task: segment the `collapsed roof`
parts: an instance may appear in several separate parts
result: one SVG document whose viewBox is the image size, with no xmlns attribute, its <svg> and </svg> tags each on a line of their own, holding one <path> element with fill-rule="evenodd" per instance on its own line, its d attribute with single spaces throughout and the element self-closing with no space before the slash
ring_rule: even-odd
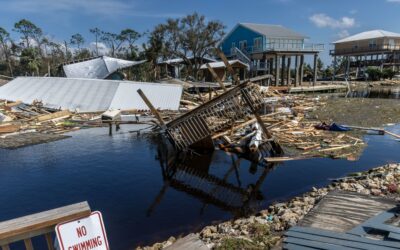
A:
<svg viewBox="0 0 400 250">
<path fill-rule="evenodd" d="M 42 101 L 45 107 L 57 109 L 66 109 L 78 112 L 92 112 L 105 111 L 110 109 L 131 110 L 148 110 L 147 106 L 138 94 L 136 90 L 141 89 L 152 103 L 155 108 L 162 110 L 178 110 L 183 88 L 181 85 L 140 82 L 89 79 L 46 77 L 18 77 L 0 88 L 0 99 L 15 101 L 19 100 L 30 105 L 35 100 Z"/>
<path fill-rule="evenodd" d="M 65 74 L 67 78 L 82 78 L 101 79 L 105 79 L 110 75 L 118 70 L 141 64 L 147 60 L 137 61 L 131 61 L 114 58 L 105 56 L 94 58 L 74 63 L 67 64 L 63 65 L 63 69 Z"/>
<path fill-rule="evenodd" d="M 234 67 L 249 68 L 249 65 L 241 61 L 236 59 L 237 60 L 230 60 L 228 61 L 230 65 Z M 223 61 L 219 61 L 217 62 L 213 62 L 209 63 L 210 67 L 213 68 L 225 68 L 226 66 Z M 204 64 L 199 68 L 202 69 L 207 69 L 207 65 L 205 64 Z"/>
</svg>

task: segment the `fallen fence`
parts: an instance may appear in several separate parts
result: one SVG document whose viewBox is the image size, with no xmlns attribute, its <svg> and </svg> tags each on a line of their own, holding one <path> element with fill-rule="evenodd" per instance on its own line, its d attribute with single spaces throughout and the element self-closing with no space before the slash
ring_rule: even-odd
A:
<svg viewBox="0 0 400 250">
<path fill-rule="evenodd" d="M 204 145 L 212 145 L 212 136 L 217 133 L 232 127 L 236 121 L 245 119 L 252 115 L 258 116 L 257 111 L 262 107 L 263 101 L 262 95 L 258 86 L 249 82 L 245 82 L 237 86 L 215 98 L 166 124 L 166 132 L 167 136 L 176 149 L 184 151 L 190 148 L 204 147 Z M 281 154 L 282 150 L 279 145 L 273 140 L 270 141 L 271 145 L 275 152 Z M 263 131 L 267 138 L 271 140 L 271 136 L 264 126 Z"/>
</svg>

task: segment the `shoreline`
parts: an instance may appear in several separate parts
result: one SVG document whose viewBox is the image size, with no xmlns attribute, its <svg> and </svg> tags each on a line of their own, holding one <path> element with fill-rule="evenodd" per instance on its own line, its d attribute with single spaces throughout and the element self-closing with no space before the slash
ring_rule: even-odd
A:
<svg viewBox="0 0 400 250">
<path fill-rule="evenodd" d="M 342 178 L 334 180 L 328 186 L 317 189 L 314 186 L 311 191 L 295 197 L 285 202 L 276 203 L 252 216 L 223 222 L 215 225 L 211 225 L 204 227 L 201 231 L 192 233 L 197 237 L 210 249 L 248 248 L 259 249 L 268 249 L 276 247 L 280 245 L 282 241 L 284 232 L 291 227 L 296 225 L 303 217 L 317 205 L 319 201 L 331 191 L 349 191 L 374 196 L 389 198 L 400 202 L 400 163 L 390 163 L 367 171 L 354 173 Z M 150 246 L 136 247 L 137 250 L 150 250 L 163 249 L 171 245 L 176 241 L 176 237 L 170 237 L 167 241 L 156 243 Z"/>
</svg>

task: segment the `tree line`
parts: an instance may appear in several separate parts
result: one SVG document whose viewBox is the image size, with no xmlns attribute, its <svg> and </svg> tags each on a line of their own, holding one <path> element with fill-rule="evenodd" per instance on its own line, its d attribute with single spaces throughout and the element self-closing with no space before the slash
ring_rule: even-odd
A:
<svg viewBox="0 0 400 250">
<path fill-rule="evenodd" d="M 57 40 L 48 35 L 38 26 L 31 21 L 26 19 L 19 20 L 10 31 L 0 26 L 0 74 L 13 77 L 30 75 L 41 76 L 48 74 L 53 76 L 59 74 L 59 66 L 66 62 L 104 55 L 129 60 L 139 60 L 146 59 L 147 63 L 138 68 L 132 69 L 136 80 L 151 81 L 156 77 L 157 63 L 158 59 L 180 58 L 188 64 L 190 70 L 189 75 L 196 75 L 201 65 L 201 60 L 197 59 L 213 55 L 213 49 L 223 36 L 225 27 L 220 21 L 216 20 L 207 21 L 205 16 L 194 13 L 181 18 L 169 19 L 164 23 L 155 26 L 153 30 L 141 33 L 131 28 L 124 29 L 119 32 L 104 31 L 96 27 L 90 29 L 92 47 L 87 46 L 87 39 L 80 33 L 72 34 L 70 38 L 62 41 Z M 137 41 L 143 37 L 147 40 L 139 47 Z M 14 33 L 18 39 L 13 39 L 10 32 Z M 197 60 L 189 60 L 193 55 Z M 104 54 L 104 44 L 107 48 Z"/>
</svg>

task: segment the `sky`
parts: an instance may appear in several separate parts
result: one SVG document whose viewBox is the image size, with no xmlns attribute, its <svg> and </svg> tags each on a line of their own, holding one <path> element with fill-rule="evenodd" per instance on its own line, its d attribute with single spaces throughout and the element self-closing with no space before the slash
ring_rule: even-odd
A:
<svg viewBox="0 0 400 250">
<path fill-rule="evenodd" d="M 227 33 L 239 22 L 248 22 L 266 24 L 279 24 L 306 35 L 309 37 L 308 43 L 325 43 L 325 51 L 320 55 L 325 64 L 331 64 L 331 59 L 329 55 L 330 43 L 341 38 L 364 31 L 374 29 L 381 29 L 400 33 L 400 0 L 254 0 L 250 1 L 228 0 L 0 0 L 0 26 L 9 31 L 16 40 L 18 36 L 12 30 L 14 23 L 23 18 L 30 20 L 42 29 L 46 35 L 58 41 L 69 40 L 72 34 L 80 33 L 84 36 L 88 47 L 94 38 L 88 30 L 96 26 L 102 30 L 117 33 L 123 29 L 130 28 L 142 33 L 150 31 L 156 25 L 164 22 L 169 18 L 178 18 L 196 12 L 205 16 L 209 20 L 218 20 L 224 23 Z M 144 37 L 139 43 L 146 42 Z"/>
</svg>

